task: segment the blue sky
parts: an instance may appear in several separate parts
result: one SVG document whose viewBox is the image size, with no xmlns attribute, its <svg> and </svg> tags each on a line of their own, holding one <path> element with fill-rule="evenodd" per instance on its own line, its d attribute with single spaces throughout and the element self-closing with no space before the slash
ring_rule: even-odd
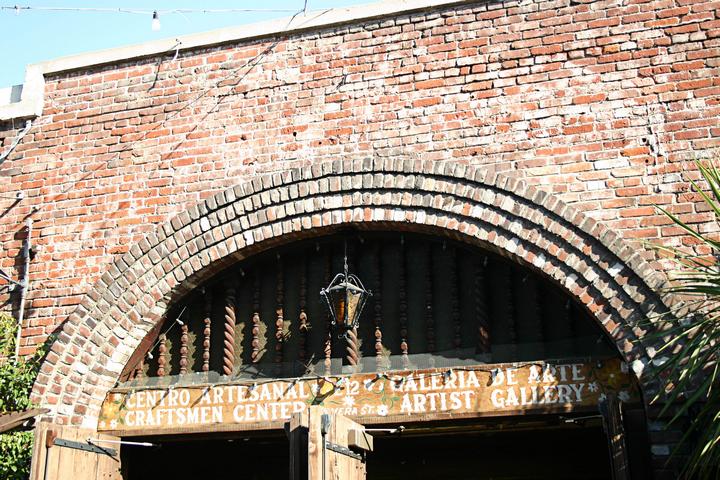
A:
<svg viewBox="0 0 720 480">
<path fill-rule="evenodd" d="M 151 29 L 152 14 L 64 12 L 33 10 L 22 10 L 17 14 L 11 10 L 0 10 L 0 31 L 3 35 L 2 67 L 0 71 L 0 87 L 22 84 L 26 65 L 63 56 L 163 38 L 173 38 L 180 35 L 289 16 L 290 12 L 160 14 L 161 28 L 158 32 Z M 157 0 L 151 3 L 134 0 L 98 1 L 88 2 L 53 0 L 17 3 L 0 1 L 0 6 L 61 7 L 92 8 L 120 8 L 145 10 L 246 8 L 251 9 L 285 9 L 302 10 L 305 0 L 281 0 L 231 1 L 215 0 L 207 2 L 180 0 Z M 308 0 L 308 10 L 314 10 L 370 3 L 374 0 Z"/>
</svg>

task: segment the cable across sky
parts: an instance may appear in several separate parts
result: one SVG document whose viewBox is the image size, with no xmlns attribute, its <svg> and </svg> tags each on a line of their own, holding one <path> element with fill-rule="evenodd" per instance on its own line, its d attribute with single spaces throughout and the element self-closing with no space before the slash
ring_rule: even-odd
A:
<svg viewBox="0 0 720 480">
<path fill-rule="evenodd" d="M 0 71 L 0 98 L 2 98 L 2 88 L 24 83 L 25 66 L 64 56 L 146 42 L 164 38 L 170 41 L 185 35 L 265 21 L 307 12 L 315 12 L 373 2 L 375 0 L 264 0 L 260 2 L 239 2 L 231 0 L 215 0 L 204 2 L 193 0 L 155 0 L 151 3 L 137 0 L 96 0 L 92 2 L 75 0 L 24 0 L 15 4 L 0 0 L 0 27 L 5 37 L 3 52 L 3 67 Z"/>
<path fill-rule="evenodd" d="M 91 7 L 61 7 L 18 5 L 1 5 L 0 10 L 12 11 L 17 13 L 29 11 L 64 12 L 93 13 L 116 13 L 133 14 L 150 15 L 154 13 L 163 14 L 217 14 L 240 13 L 296 13 L 299 9 L 261 9 L 241 8 L 201 9 L 189 8 L 157 9 L 139 9 L 119 7 L 107 7 L 103 8 Z"/>
</svg>

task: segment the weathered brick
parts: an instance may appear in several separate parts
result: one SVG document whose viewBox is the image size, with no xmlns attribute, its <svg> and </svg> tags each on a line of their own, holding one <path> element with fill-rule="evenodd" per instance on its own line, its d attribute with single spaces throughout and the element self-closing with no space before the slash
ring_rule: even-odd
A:
<svg viewBox="0 0 720 480">
<path fill-rule="evenodd" d="M 623 298 L 635 306 L 641 295 L 604 271 L 599 259 L 631 262 L 655 286 L 659 273 L 634 254 L 644 240 L 673 244 L 682 233 L 667 223 L 654 204 L 675 210 L 708 231 L 718 229 L 700 209 L 701 198 L 686 196 L 689 159 L 705 155 L 720 144 L 718 12 L 706 2 L 676 5 L 666 2 L 617 7 L 582 3 L 533 2 L 512 8 L 458 5 L 427 12 L 294 34 L 187 51 L 156 79 L 154 59 L 135 59 L 47 77 L 45 114 L 4 164 L 4 196 L 23 191 L 27 197 L 1 218 L 6 232 L 15 232 L 29 214 L 37 221 L 33 281 L 49 287 L 34 292 L 23 345 L 34 346 L 75 311 L 58 341 L 65 345 L 102 344 L 99 329 L 117 320 L 120 305 L 134 324 L 153 321 L 170 288 L 189 289 L 216 260 L 248 245 L 316 226 L 353 221 L 411 221 L 424 228 L 437 227 L 467 233 L 520 256 L 574 291 L 624 348 L 623 312 L 608 313 L 611 298 Z M 54 367 L 44 373 L 46 402 L 70 401 L 67 376 Z M 22 238 L 7 236 L 0 257 L 3 269 L 13 271 Z M 1 145 L 7 146 L 20 130 L 4 123 L 0 128 Z M 590 293 L 578 282 L 592 277 L 603 283 L 602 293 Z M 98 359 L 99 386 L 115 382 L 102 360 Z M 128 346 L 140 337 L 124 330 L 116 341 Z M 528 233 L 504 231 L 520 216 Z M 506 188 L 516 202 L 497 203 Z M 247 64 L 267 49 L 262 65 Z M 59 390 L 48 386 L 60 374 Z M 85 414 L 98 411 L 92 399 Z M 442 213 L 463 212 L 460 219 Z M 217 67 L 233 74 L 224 79 Z"/>
</svg>

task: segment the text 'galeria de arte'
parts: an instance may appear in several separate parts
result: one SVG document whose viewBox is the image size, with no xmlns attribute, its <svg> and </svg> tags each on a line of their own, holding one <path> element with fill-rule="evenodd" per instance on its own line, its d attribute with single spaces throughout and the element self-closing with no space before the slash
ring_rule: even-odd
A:
<svg viewBox="0 0 720 480">
<path fill-rule="evenodd" d="M 685 234 L 671 227 L 656 205 L 709 232 L 718 227 L 687 185 L 698 176 L 693 162 L 720 146 L 718 6 L 708 1 L 664 2 L 390 1 L 354 7 L 303 10 L 288 18 L 57 59 L 27 66 L 26 82 L 0 103 L 3 245 L 0 262 L 15 288 L 1 292 L 6 311 L 21 320 L 18 356 L 49 343 L 31 398 L 45 412 L 36 424 L 31 479 L 89 479 L 224 478 L 232 471 L 250 478 L 593 478 L 677 478 L 677 464 L 669 457 L 683 431 L 650 402 L 656 386 L 646 373 L 657 348 L 637 322 L 665 313 L 676 300 L 663 290 L 670 269 L 648 245 L 683 245 Z"/>
</svg>

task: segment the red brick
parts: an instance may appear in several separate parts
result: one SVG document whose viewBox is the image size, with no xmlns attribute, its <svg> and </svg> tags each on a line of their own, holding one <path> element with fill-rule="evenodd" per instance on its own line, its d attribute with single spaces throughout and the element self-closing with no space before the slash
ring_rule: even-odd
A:
<svg viewBox="0 0 720 480">
<path fill-rule="evenodd" d="M 604 93 L 597 93 L 599 94 L 586 95 L 578 96 L 573 98 L 573 104 L 583 104 L 599 102 L 604 101 L 608 96 Z"/>
<path fill-rule="evenodd" d="M 532 4 L 533 11 L 517 13 L 527 6 L 504 8 L 462 5 L 463 15 L 437 15 L 425 21 L 425 11 L 403 17 L 403 25 L 331 26 L 321 32 L 294 32 L 290 38 L 243 40 L 206 49 L 187 49 L 176 62 L 164 62 L 155 83 L 156 62 L 146 58 L 46 77 L 46 110 L 4 165 L 2 195 L 11 197 L 21 188 L 27 197 L 2 216 L 4 237 L 0 267 L 14 273 L 22 239 L 15 235 L 29 214 L 36 220 L 38 255 L 31 277 L 35 283 L 22 345 L 27 353 L 71 314 L 113 262 L 162 225 L 204 199 L 267 172 L 284 172 L 288 167 L 349 158 L 413 158 L 507 171 L 553 196 L 551 200 L 594 214 L 599 226 L 610 229 L 637 247 L 642 240 L 679 245 L 683 235 L 653 208 L 657 202 L 704 228 L 715 228 L 697 197 L 688 192 L 689 156 L 706 154 L 720 142 L 720 84 L 716 79 L 720 61 L 716 4 L 661 1 L 611 6 L 596 3 Z M 65 369 L 62 383 L 51 383 L 62 373 L 53 369 L 44 386 L 48 403 L 66 401 L 63 389 L 72 369 Z M 342 217 L 374 222 L 373 210 L 365 203 Z M 19 124 L 3 124 L 0 139 L 4 150 L 19 133 Z M 327 211 L 307 219 L 308 224 L 326 227 Z M 148 321 L 132 311 L 126 320 Z M 563 255 L 556 245 L 545 249 Z M 280 218 L 280 208 L 267 216 Z M 401 211 L 405 219 L 415 211 Z"/>
</svg>

